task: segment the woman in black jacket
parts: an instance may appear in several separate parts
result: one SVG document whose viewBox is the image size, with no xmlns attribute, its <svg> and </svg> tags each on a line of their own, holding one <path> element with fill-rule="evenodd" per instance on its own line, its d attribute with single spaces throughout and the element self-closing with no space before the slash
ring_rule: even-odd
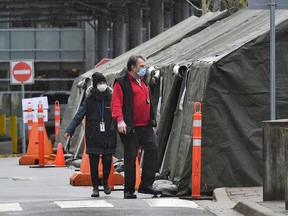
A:
<svg viewBox="0 0 288 216">
<path fill-rule="evenodd" d="M 108 181 L 111 168 L 112 157 L 116 152 L 117 133 L 114 120 L 111 115 L 110 105 L 112 94 L 110 88 L 108 88 L 106 79 L 100 72 L 96 72 L 92 75 L 93 87 L 90 92 L 90 93 L 86 98 L 68 127 L 64 135 L 65 138 L 72 136 L 76 128 L 82 121 L 85 116 L 86 118 L 85 130 L 86 146 L 86 152 L 89 156 L 91 177 L 93 189 L 92 197 L 99 197 L 99 193 L 98 164 L 100 155 L 102 155 L 103 174 L 102 183 L 105 194 L 110 194 L 111 190 Z"/>
</svg>

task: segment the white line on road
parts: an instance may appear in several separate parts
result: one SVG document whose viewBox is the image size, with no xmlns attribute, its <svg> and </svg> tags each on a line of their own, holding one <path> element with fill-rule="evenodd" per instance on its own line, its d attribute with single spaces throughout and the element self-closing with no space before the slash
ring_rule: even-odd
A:
<svg viewBox="0 0 288 216">
<path fill-rule="evenodd" d="M 55 203 L 62 208 L 78 208 L 85 207 L 83 208 L 94 207 L 114 207 L 113 205 L 109 203 L 104 200 L 100 200 L 94 199 L 96 200 L 77 201 L 58 201 L 53 203 Z"/>
<path fill-rule="evenodd" d="M 3 204 L 0 204 L 0 212 L 16 211 L 22 211 L 22 208 L 21 208 L 19 203 L 7 203 Z"/>
<path fill-rule="evenodd" d="M 165 199 L 160 199 L 155 198 L 151 199 L 145 199 L 146 202 L 152 207 L 182 207 L 189 208 L 200 209 L 204 209 L 195 203 L 196 202 L 185 200 L 169 198 Z"/>
</svg>

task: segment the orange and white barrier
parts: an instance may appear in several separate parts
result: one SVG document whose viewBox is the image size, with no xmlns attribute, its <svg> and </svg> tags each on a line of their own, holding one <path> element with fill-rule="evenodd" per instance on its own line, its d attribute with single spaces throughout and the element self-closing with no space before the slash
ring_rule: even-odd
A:
<svg viewBox="0 0 288 216">
<path fill-rule="evenodd" d="M 32 103 L 30 102 L 28 102 L 27 111 L 28 115 L 27 116 L 28 132 L 28 139 L 30 138 L 33 126 L 33 116 Z"/>
<path fill-rule="evenodd" d="M 55 104 L 54 110 L 55 116 L 54 114 L 55 118 L 55 138 L 57 138 L 60 127 L 60 110 L 59 101 L 57 100 L 56 99 Z"/>
<path fill-rule="evenodd" d="M 45 165 L 44 160 L 44 126 L 44 119 L 43 106 L 40 102 L 38 105 L 38 136 L 39 154 L 39 166 L 43 166 Z"/>
<path fill-rule="evenodd" d="M 192 192 L 191 194 L 192 198 L 198 198 L 200 197 L 201 179 L 201 149 L 202 129 L 202 122 L 201 103 L 199 102 L 195 102 L 194 106 L 193 123 L 193 139 L 192 160 L 192 178 L 191 176 L 192 184 Z"/>
</svg>

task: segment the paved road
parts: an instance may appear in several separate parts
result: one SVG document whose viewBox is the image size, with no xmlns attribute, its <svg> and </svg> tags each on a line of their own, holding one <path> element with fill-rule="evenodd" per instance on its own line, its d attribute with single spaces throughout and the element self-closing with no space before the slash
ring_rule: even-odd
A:
<svg viewBox="0 0 288 216">
<path fill-rule="evenodd" d="M 137 194 L 139 199 L 131 200 L 123 200 L 123 191 L 119 185 L 108 197 L 101 190 L 99 199 L 90 197 L 92 191 L 91 187 L 85 186 L 73 186 L 68 183 L 75 170 L 67 167 L 41 168 L 31 168 L 28 166 L 18 165 L 20 158 L 13 157 L 11 158 L 0 158 L 0 215 L 16 215 L 43 216 L 66 215 L 72 216 L 91 215 L 135 215 L 139 216 L 144 215 L 157 215 L 161 216 L 178 215 L 199 215 L 212 216 L 213 214 L 205 208 L 193 201 L 181 199 L 177 197 L 169 198 L 152 198 L 151 195 L 143 194 Z"/>
<path fill-rule="evenodd" d="M 0 204 L 0 215 L 25 215 L 36 216 L 43 215 L 41 216 L 62 215 L 78 215 L 76 216 L 85 215 L 141 215 L 145 216 L 150 215 L 168 216 L 173 215 L 199 215 L 212 216 L 213 214 L 193 202 L 176 199 L 139 199 L 131 201 L 132 200 L 116 199 L 107 199 L 102 199 L 71 200 L 60 201 L 30 202 Z"/>
</svg>

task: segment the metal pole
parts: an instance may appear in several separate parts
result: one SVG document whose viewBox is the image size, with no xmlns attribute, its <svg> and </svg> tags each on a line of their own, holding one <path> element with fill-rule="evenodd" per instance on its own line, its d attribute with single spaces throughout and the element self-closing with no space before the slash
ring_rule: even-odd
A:
<svg viewBox="0 0 288 216">
<path fill-rule="evenodd" d="M 26 152 L 26 139 L 25 130 L 24 115 L 24 108 L 23 106 L 22 117 L 22 134 L 23 132 L 22 141 L 22 153 L 25 154 Z M 24 90 L 24 85 L 22 82 L 21 87 L 22 99 L 26 98 L 25 97 Z"/>
<path fill-rule="evenodd" d="M 276 113 L 275 115 L 276 109 L 276 102 L 275 74 L 275 7 L 276 5 L 275 0 L 270 0 L 270 44 L 270 104 L 270 116 L 271 120 L 275 120 L 276 118 Z"/>
</svg>

